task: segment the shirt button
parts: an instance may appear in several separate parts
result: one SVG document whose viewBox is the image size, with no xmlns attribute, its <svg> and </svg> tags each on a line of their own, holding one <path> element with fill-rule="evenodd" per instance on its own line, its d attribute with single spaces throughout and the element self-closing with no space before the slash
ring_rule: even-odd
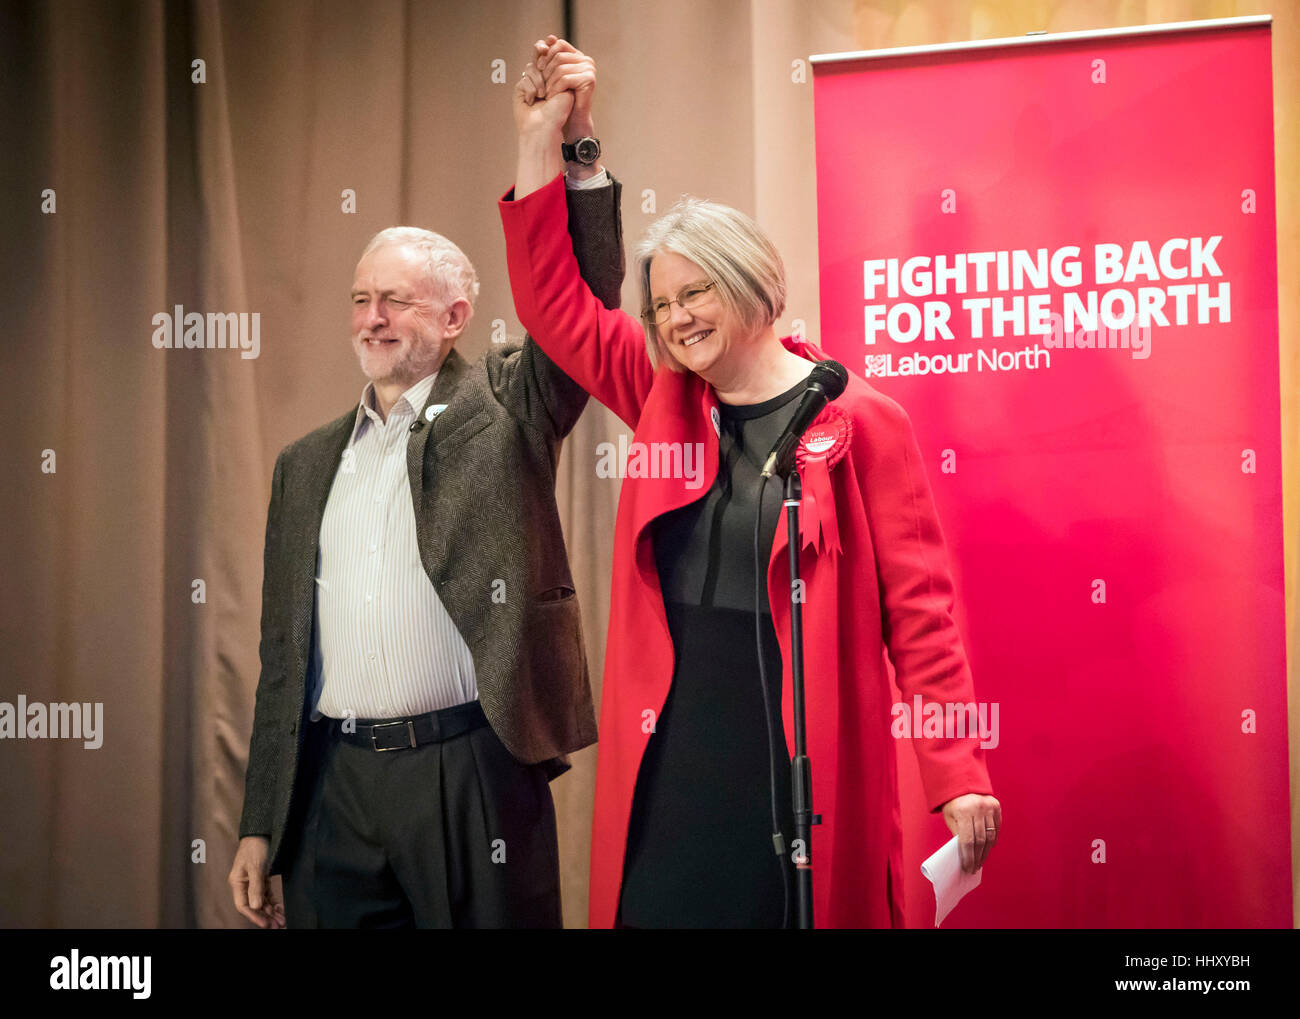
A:
<svg viewBox="0 0 1300 1019">
<path fill-rule="evenodd" d="M 369 547 L 369 552 L 373 553 L 377 551 L 377 543 L 371 543 Z"/>
<path fill-rule="evenodd" d="M 366 594 L 365 599 L 368 603 L 372 601 L 374 597 L 370 594 Z"/>
</svg>

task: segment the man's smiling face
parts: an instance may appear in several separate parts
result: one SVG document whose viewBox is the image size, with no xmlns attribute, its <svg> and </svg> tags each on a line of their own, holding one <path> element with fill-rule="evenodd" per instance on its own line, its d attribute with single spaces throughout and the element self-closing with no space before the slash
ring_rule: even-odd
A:
<svg viewBox="0 0 1300 1019">
<path fill-rule="evenodd" d="M 448 310 L 435 294 L 425 261 L 416 249 L 401 245 L 387 245 L 369 253 L 357 265 L 352 292 L 352 342 L 364 374 L 377 385 L 385 383 L 408 387 L 438 369 L 451 346 L 442 327 Z"/>
</svg>

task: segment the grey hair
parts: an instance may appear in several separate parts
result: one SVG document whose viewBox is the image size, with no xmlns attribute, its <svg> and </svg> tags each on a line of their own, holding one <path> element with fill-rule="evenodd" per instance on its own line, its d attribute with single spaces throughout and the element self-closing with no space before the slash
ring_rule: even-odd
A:
<svg viewBox="0 0 1300 1019">
<path fill-rule="evenodd" d="M 426 270 L 435 292 L 448 305 L 461 297 L 467 300 L 472 308 L 477 298 L 480 287 L 476 271 L 468 258 L 460 248 L 446 237 L 425 229 L 406 226 L 397 226 L 381 230 L 369 241 L 361 255 L 363 259 L 379 248 L 391 246 L 409 246 L 419 251 L 425 258 Z"/>
<path fill-rule="evenodd" d="M 699 265 L 714 284 L 719 299 L 747 330 L 754 331 L 772 325 L 785 309 L 786 283 L 783 262 L 773 243 L 750 217 L 732 207 L 686 195 L 652 225 L 636 249 L 642 290 L 642 309 L 648 311 L 653 297 L 650 284 L 650 264 L 656 253 L 673 252 Z M 652 365 L 657 368 L 663 362 L 676 371 L 683 370 L 660 339 L 658 326 L 643 319 L 647 352 Z"/>
</svg>

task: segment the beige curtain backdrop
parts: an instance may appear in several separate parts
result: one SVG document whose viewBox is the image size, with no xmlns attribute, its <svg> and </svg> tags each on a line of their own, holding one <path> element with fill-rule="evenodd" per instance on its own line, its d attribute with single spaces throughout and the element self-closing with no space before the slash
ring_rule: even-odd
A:
<svg viewBox="0 0 1300 1019">
<path fill-rule="evenodd" d="M 14 318 L 3 350 L 5 463 L 0 700 L 103 702 L 103 747 L 52 741 L 0 742 L 0 925 L 34 927 L 243 926 L 225 883 L 235 849 L 257 675 L 262 545 L 272 463 L 280 448 L 355 404 L 364 383 L 348 341 L 347 294 L 359 250 L 374 231 L 400 222 L 430 227 L 458 241 L 479 268 L 483 292 L 461 352 L 477 357 L 499 331 L 518 338 L 495 199 L 512 184 L 515 145 L 508 96 L 535 37 L 562 29 L 562 0 L 178 3 L 5 3 L 0 8 L 4 293 Z M 800 318 L 810 338 L 819 336 L 811 71 L 796 73 L 809 54 L 1267 13 L 1273 13 L 1288 638 L 1296 648 L 1297 382 L 1300 375 L 1300 128 L 1300 6 L 1211 0 L 1012 0 L 1005 2 L 867 0 L 573 0 L 571 37 L 599 63 L 596 119 L 609 167 L 623 182 L 628 246 L 683 191 L 750 209 L 774 236 L 791 274 L 786 330 Z M 595 477 L 596 444 L 617 438 L 621 423 L 594 403 L 564 447 L 559 495 L 597 685 L 603 660 L 616 481 Z M 596 747 L 553 785 L 559 815 L 566 924 L 583 926 Z M 204 312 L 259 312 L 261 352 L 155 350 L 152 317 L 177 305 Z M 1293 654 L 1289 677 L 1294 831 L 1300 713 Z M 41 213 L 44 190 L 54 191 L 55 213 Z M 343 212 L 345 188 L 355 193 L 355 213 Z"/>
</svg>

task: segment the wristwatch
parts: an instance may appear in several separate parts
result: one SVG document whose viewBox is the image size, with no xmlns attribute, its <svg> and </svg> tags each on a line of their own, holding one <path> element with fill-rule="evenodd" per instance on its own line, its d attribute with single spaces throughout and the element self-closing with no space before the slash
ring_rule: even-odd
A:
<svg viewBox="0 0 1300 1019">
<path fill-rule="evenodd" d="M 600 157 L 601 149 L 599 141 L 591 137 L 582 137 L 572 144 L 562 143 L 562 154 L 565 162 L 577 162 L 589 166 L 595 163 Z"/>
</svg>

